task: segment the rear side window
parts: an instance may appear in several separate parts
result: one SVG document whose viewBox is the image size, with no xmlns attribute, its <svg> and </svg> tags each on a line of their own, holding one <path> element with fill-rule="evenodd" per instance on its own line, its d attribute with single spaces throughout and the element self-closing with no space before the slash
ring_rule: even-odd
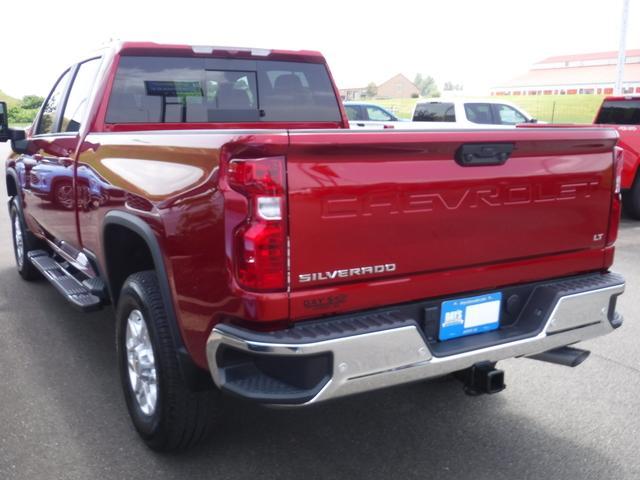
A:
<svg viewBox="0 0 640 480">
<path fill-rule="evenodd" d="M 62 119 L 61 132 L 78 132 L 82 123 L 88 104 L 89 98 L 100 64 L 100 59 L 93 59 L 80 64 L 76 74 L 67 100 Z"/>
<path fill-rule="evenodd" d="M 625 100 L 623 101 L 606 101 L 604 102 L 595 122 L 597 124 L 607 124 L 630 125 L 640 125 L 640 100 Z"/>
<path fill-rule="evenodd" d="M 341 121 L 340 112 L 328 73 L 324 65 L 307 63 L 289 62 L 168 57 L 130 57 L 124 56 L 120 61 L 109 103 L 106 119 L 107 123 L 178 123 L 291 121 Z"/>
<path fill-rule="evenodd" d="M 493 120 L 491 108 L 491 104 L 481 103 L 465 103 L 465 113 L 469 121 L 478 124 L 494 124 Z"/>
<path fill-rule="evenodd" d="M 456 122 L 454 107 L 453 103 L 439 103 L 425 103 L 417 104 L 414 113 L 413 121 L 430 122 Z"/>
</svg>

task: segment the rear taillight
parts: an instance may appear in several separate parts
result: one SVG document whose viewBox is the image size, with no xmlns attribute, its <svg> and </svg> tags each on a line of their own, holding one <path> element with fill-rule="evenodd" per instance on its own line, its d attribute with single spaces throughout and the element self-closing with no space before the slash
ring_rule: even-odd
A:
<svg viewBox="0 0 640 480">
<path fill-rule="evenodd" d="M 245 196 L 248 202 L 248 212 L 245 221 L 234 230 L 234 245 L 235 271 L 238 282 L 244 287 L 252 290 L 263 291 L 285 290 L 287 285 L 287 243 L 285 158 L 281 157 L 269 157 L 269 158 L 233 160 L 228 165 L 228 182 L 231 188 Z"/>
<path fill-rule="evenodd" d="M 620 147 L 616 146 L 614 149 L 614 193 L 621 193 L 621 185 L 622 175 L 624 163 L 624 149 Z"/>
<path fill-rule="evenodd" d="M 621 180 L 624 161 L 624 150 L 619 146 L 614 147 L 613 162 L 613 174 L 612 199 L 606 245 L 609 246 L 613 245 L 617 239 L 621 213 Z"/>
</svg>

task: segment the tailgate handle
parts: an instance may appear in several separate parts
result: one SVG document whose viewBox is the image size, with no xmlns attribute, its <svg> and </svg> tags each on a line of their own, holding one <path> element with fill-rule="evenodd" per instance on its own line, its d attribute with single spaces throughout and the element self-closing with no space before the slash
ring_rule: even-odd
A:
<svg viewBox="0 0 640 480">
<path fill-rule="evenodd" d="M 478 144 L 465 144 L 458 148 L 455 155 L 456 162 L 462 166 L 478 166 L 501 165 L 505 163 L 514 149 L 513 143 L 480 143 Z"/>
</svg>

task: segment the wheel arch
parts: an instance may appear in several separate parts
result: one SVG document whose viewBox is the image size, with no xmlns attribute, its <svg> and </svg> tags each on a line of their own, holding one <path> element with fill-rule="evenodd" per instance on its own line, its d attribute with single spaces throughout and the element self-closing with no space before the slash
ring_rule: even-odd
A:
<svg viewBox="0 0 640 480">
<path fill-rule="evenodd" d="M 142 219 L 130 213 L 115 210 L 107 213 L 104 219 L 101 231 L 101 243 L 104 262 L 105 278 L 113 305 L 117 305 L 121 287 L 128 276 L 136 271 L 152 269 L 156 272 L 161 295 L 172 337 L 183 377 L 187 385 L 194 390 L 200 390 L 209 387 L 212 383 L 209 374 L 195 365 L 186 347 L 179 327 L 168 276 L 159 242 L 150 225 Z M 123 257 L 122 251 L 118 252 L 117 246 L 121 239 L 123 234 L 125 239 L 135 241 L 134 248 L 146 248 L 148 263 L 135 257 L 132 263 L 131 256 Z M 120 262 L 125 259 L 128 266 L 124 267 Z"/>
<path fill-rule="evenodd" d="M 7 169 L 6 174 L 6 189 L 8 197 L 11 198 L 18 196 L 18 184 L 19 186 L 18 176 L 15 170 L 11 169 Z"/>
</svg>

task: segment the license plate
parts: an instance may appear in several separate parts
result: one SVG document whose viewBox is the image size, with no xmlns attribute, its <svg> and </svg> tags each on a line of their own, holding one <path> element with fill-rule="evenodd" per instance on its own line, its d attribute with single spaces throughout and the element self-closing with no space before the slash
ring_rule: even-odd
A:
<svg viewBox="0 0 640 480">
<path fill-rule="evenodd" d="M 493 293 L 443 302 L 441 306 L 439 337 L 441 341 L 485 332 L 498 329 L 499 325 L 502 295 L 501 292 Z"/>
</svg>

